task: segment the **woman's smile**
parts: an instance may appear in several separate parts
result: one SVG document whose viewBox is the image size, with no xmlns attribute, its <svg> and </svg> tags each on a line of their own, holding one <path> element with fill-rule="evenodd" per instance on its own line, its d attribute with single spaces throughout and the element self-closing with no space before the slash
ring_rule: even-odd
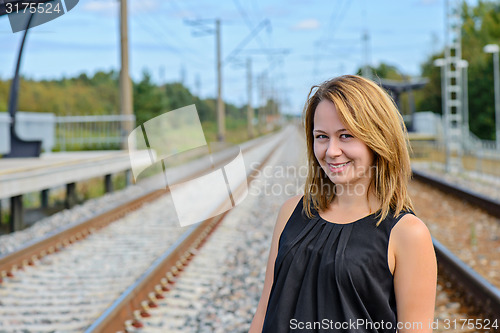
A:
<svg viewBox="0 0 500 333">
<path fill-rule="evenodd" d="M 340 173 L 346 170 L 347 167 L 350 163 L 350 161 L 347 162 L 334 164 L 332 163 L 328 163 L 329 168 L 332 173 Z"/>
<path fill-rule="evenodd" d="M 323 100 L 317 106 L 314 117 L 314 154 L 320 166 L 333 183 L 339 185 L 341 184 L 348 185 L 362 184 L 367 192 L 371 179 L 371 168 L 373 165 L 373 153 L 370 149 L 363 141 L 358 138 L 354 137 L 342 122 L 338 112 L 334 104 L 328 100 Z"/>
</svg>

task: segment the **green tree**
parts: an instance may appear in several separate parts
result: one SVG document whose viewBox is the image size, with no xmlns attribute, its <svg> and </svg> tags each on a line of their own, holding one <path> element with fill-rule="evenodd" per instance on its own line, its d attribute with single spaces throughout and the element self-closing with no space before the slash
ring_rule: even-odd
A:
<svg viewBox="0 0 500 333">
<path fill-rule="evenodd" d="M 494 108 L 494 88 L 492 55 L 483 52 L 483 47 L 488 44 L 500 44 L 500 4 L 496 1 L 479 1 L 476 6 L 470 6 L 464 1 L 462 7 L 462 16 L 463 20 L 462 31 L 462 58 L 468 61 L 468 86 L 470 130 L 482 139 L 494 139 L 495 135 Z M 438 54 L 431 56 L 422 66 L 422 76 L 429 77 L 429 82 L 422 92 L 417 102 L 418 109 L 429 110 L 442 114 L 441 85 L 441 79 L 440 68 L 433 66 L 433 60 L 444 56 L 444 50 Z"/>
<path fill-rule="evenodd" d="M 118 72 L 114 71 L 105 72 L 99 71 L 91 75 L 82 73 L 74 77 L 57 79 L 36 81 L 32 79 L 21 77 L 20 84 L 19 106 L 17 110 L 24 111 L 53 113 L 58 116 L 73 115 L 97 115 L 120 114 L 119 87 L 119 77 Z M 203 99 L 192 94 L 189 89 L 180 83 L 174 82 L 159 86 L 153 82 L 149 72 L 144 70 L 142 78 L 139 82 L 133 82 L 133 105 L 137 124 L 139 125 L 165 112 L 189 105 L 195 104 L 206 133 L 211 140 L 215 140 L 216 132 L 216 101 L 212 98 Z M 226 103 L 226 125 L 231 140 L 244 140 L 246 131 L 241 129 L 246 129 L 246 106 L 240 107 Z M 0 80 L 0 111 L 6 111 L 10 86 L 10 80 Z"/>
<path fill-rule="evenodd" d="M 134 93 L 133 98 L 133 106 L 137 125 L 141 124 L 161 114 L 166 108 L 165 96 L 161 92 L 161 91 L 151 80 L 151 75 L 146 71 L 144 71 L 142 80 L 133 86 Z"/>
<path fill-rule="evenodd" d="M 385 79 L 401 81 L 403 79 L 400 72 L 397 68 L 398 67 L 388 64 L 384 63 L 380 63 L 377 67 L 370 67 L 370 69 L 373 75 L 374 79 L 378 78 Z M 357 75 L 361 75 L 362 73 L 362 68 L 358 68 Z"/>
</svg>

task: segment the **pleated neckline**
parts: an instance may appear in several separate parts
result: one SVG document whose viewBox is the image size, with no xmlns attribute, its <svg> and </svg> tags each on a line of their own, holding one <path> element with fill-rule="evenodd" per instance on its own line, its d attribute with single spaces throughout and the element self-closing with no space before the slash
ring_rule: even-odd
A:
<svg viewBox="0 0 500 333">
<path fill-rule="evenodd" d="M 333 222 L 328 220 L 324 218 L 318 213 L 318 216 L 320 220 L 334 225 L 341 225 L 339 226 L 345 225 L 349 225 L 357 223 L 367 219 L 374 216 L 379 213 L 380 209 L 379 211 L 375 212 L 360 218 L 354 221 L 343 223 Z"/>
</svg>

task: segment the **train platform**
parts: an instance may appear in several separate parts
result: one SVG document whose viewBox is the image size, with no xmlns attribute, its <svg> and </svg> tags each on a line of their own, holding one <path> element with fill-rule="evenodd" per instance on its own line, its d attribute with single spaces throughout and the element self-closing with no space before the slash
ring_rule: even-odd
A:
<svg viewBox="0 0 500 333">
<path fill-rule="evenodd" d="M 162 332 L 247 332 L 259 301 L 272 234 L 278 212 L 286 199 L 302 191 L 306 169 L 303 137 L 289 131 L 247 151 L 243 147 L 246 171 L 254 175 L 248 181 L 248 196 L 225 214 L 217 225 L 211 222 L 179 227 L 171 194 L 167 192 L 133 210 L 131 200 L 138 199 L 156 189 L 154 178 L 150 188 L 141 182 L 122 190 L 53 216 L 49 219 L 62 221 L 50 229 L 44 220 L 22 231 L 0 237 L 0 271 L 4 270 L 1 286 L 0 323 L 4 331 L 125 332 L 147 333 Z M 495 216 L 489 216 L 472 205 L 423 183 L 412 182 L 409 189 L 418 215 L 427 225 L 442 254 L 444 246 L 455 256 L 440 254 L 437 263 L 462 261 L 479 274 L 487 283 L 499 285 L 499 227 Z M 464 280 L 462 270 L 454 274 L 443 265 L 438 272 L 446 272 L 438 278 L 434 323 L 435 333 L 475 332 L 474 328 L 449 330 L 450 323 L 474 322 L 476 313 L 491 317 L 488 311 L 498 312 L 488 297 L 476 296 L 485 306 L 472 310 L 461 293 L 469 294 L 479 284 Z M 102 228 L 88 227 L 103 212 L 123 205 L 127 206 L 120 218 Z M 37 246 L 37 251 L 25 250 L 34 241 L 44 242 L 54 235 L 54 243 Z M 198 172 L 197 159 L 188 166 L 182 165 L 180 169 Z M 60 235 L 57 230 L 65 232 L 77 224 L 83 226 L 71 234 Z M 460 278 L 469 288 L 455 287 Z M 113 323 L 121 328 L 104 329 Z M 44 249 L 61 249 L 52 253 Z M 5 258 L 18 258 L 7 263 Z"/>
<path fill-rule="evenodd" d="M 118 151 L 94 151 L 62 152 L 43 154 L 38 158 L 6 158 L 0 159 L 0 199 L 10 199 L 10 206 L 11 212 L 10 227 L 11 231 L 23 229 L 23 217 L 22 196 L 28 193 L 41 192 L 42 204 L 49 189 L 66 185 L 66 207 L 73 207 L 76 188 L 75 183 L 97 177 L 104 177 L 105 184 L 109 189 L 111 182 L 111 175 L 131 169 L 128 151 L 122 150 Z"/>
<path fill-rule="evenodd" d="M 93 151 L 83 152 L 79 151 L 77 152 L 66 152 L 43 154 L 38 158 L 18 158 L 0 159 L 0 198 L 7 198 L 31 192 L 41 191 L 45 189 L 72 183 L 91 178 L 111 174 L 130 169 L 130 160 L 127 151 Z"/>
</svg>

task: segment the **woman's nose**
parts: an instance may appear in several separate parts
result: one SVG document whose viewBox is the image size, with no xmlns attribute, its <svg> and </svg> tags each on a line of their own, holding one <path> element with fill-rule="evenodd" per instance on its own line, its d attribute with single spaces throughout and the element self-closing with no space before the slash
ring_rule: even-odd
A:
<svg viewBox="0 0 500 333">
<path fill-rule="evenodd" d="M 341 155 L 342 154 L 342 150 L 340 148 L 339 144 L 337 140 L 330 140 L 327 148 L 326 155 L 329 157 L 336 157 Z"/>
</svg>

